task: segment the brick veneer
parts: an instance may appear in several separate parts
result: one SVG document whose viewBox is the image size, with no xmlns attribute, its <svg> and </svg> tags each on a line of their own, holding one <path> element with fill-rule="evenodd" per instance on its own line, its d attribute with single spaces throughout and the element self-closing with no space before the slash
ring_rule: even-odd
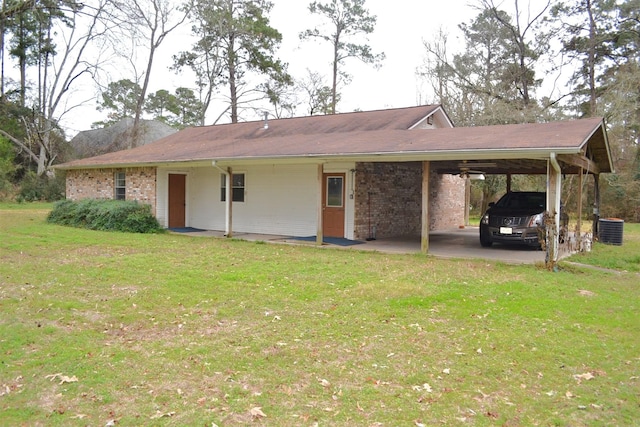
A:
<svg viewBox="0 0 640 427">
<path fill-rule="evenodd" d="M 68 170 L 66 178 L 66 198 L 72 200 L 77 200 L 89 198 L 100 199 L 113 199 L 115 192 L 115 181 L 114 174 L 117 172 L 125 172 L 126 188 L 126 200 L 134 200 L 151 205 L 152 211 L 155 215 L 156 207 L 156 168 L 152 167 L 144 167 L 142 168 L 108 169 L 96 169 Z"/>
<path fill-rule="evenodd" d="M 360 240 L 369 237 L 382 237 L 421 236 L 422 179 L 422 164 L 418 162 L 407 162 L 405 163 L 357 163 L 356 168 L 355 199 L 355 237 Z M 464 224 L 464 181 L 455 176 L 437 174 L 432 172 L 430 178 L 429 208 L 430 212 L 430 230 L 453 228 Z"/>
</svg>

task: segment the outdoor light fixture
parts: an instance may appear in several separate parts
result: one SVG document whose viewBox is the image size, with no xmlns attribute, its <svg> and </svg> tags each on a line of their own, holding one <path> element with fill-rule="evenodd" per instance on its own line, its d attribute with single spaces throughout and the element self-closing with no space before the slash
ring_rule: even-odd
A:
<svg viewBox="0 0 640 427">
<path fill-rule="evenodd" d="M 485 180 L 485 176 L 484 173 L 473 171 L 475 172 L 462 172 L 460 175 L 461 179 L 462 178 L 473 180 Z"/>
</svg>

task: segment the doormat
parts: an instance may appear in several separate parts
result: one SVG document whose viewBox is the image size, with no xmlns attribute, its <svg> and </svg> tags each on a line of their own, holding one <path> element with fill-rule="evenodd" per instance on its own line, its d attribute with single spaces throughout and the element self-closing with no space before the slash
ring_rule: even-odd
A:
<svg viewBox="0 0 640 427">
<path fill-rule="evenodd" d="M 178 228 L 169 228 L 169 231 L 181 233 L 200 232 L 206 231 L 206 230 L 190 227 L 182 227 Z"/>
<path fill-rule="evenodd" d="M 341 246 L 350 246 L 365 243 L 361 241 L 353 240 L 344 238 L 330 237 L 323 237 L 323 243 L 327 244 L 331 244 Z M 317 240 L 317 236 L 306 236 L 304 237 L 291 237 L 291 239 L 305 241 L 314 242 Z"/>
</svg>

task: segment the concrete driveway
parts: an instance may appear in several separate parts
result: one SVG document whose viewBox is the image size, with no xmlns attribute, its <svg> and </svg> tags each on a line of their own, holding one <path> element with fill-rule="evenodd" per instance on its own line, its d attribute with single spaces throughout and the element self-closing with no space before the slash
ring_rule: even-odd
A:
<svg viewBox="0 0 640 427">
<path fill-rule="evenodd" d="M 490 248 L 481 247 L 479 240 L 479 227 L 467 227 L 467 228 L 442 232 L 434 232 L 430 233 L 430 251 L 433 255 L 437 256 L 461 258 L 477 258 L 495 260 L 510 263 L 533 263 L 545 261 L 546 252 L 539 249 L 525 246 L 494 244 Z"/>
<path fill-rule="evenodd" d="M 465 227 L 467 228 L 438 231 L 432 231 L 429 236 L 429 254 L 433 256 L 447 258 L 478 259 L 484 259 L 504 262 L 508 263 L 529 264 L 540 262 L 544 263 L 546 253 L 538 249 L 522 246 L 495 244 L 491 247 L 487 248 L 482 247 L 479 242 L 479 227 Z M 364 250 L 373 250 L 388 253 L 420 253 L 420 239 L 392 238 L 379 239 L 381 240 L 368 241 L 361 245 L 354 246 L 353 249 Z"/>
<path fill-rule="evenodd" d="M 479 227 L 466 227 L 466 228 L 441 231 L 431 231 L 429 241 L 429 255 L 443 258 L 484 259 L 514 264 L 532 264 L 545 261 L 546 253 L 538 249 L 522 246 L 494 244 L 491 248 L 482 248 L 479 242 Z M 361 250 L 400 254 L 405 253 L 419 253 L 421 249 L 420 238 L 384 238 L 364 242 L 360 244 L 346 247 L 328 244 L 324 246 L 349 250 Z M 305 245 L 313 245 L 313 242 L 302 242 L 286 236 L 240 233 L 235 233 L 233 237 L 242 240 Z M 199 236 L 224 237 L 224 233 L 219 231 L 202 231 L 185 234 Z"/>
</svg>

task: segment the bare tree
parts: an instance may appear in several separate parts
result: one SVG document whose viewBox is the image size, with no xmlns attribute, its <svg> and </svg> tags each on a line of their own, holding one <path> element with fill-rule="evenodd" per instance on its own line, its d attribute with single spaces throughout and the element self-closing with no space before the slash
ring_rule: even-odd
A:
<svg viewBox="0 0 640 427">
<path fill-rule="evenodd" d="M 211 14 L 204 12 L 205 6 L 201 6 L 199 2 L 193 0 L 191 9 L 192 33 L 198 39 L 188 51 L 183 51 L 173 57 L 174 64 L 172 68 L 176 71 L 182 71 L 187 67 L 195 73 L 195 81 L 199 92 L 201 109 L 199 114 L 201 126 L 205 125 L 205 117 L 215 94 L 219 89 L 219 83 L 224 79 L 225 65 L 222 47 L 217 38 L 209 36 L 210 27 L 209 22 Z M 222 114 L 226 113 L 226 109 Z"/>
<path fill-rule="evenodd" d="M 0 132 L 22 150 L 37 166 L 37 174 L 41 175 L 49 170 L 56 158 L 60 143 L 65 139 L 58 124 L 63 117 L 82 105 L 84 101 L 70 101 L 75 94 L 74 89 L 83 79 L 92 77 L 100 66 L 100 58 L 88 58 L 88 50 L 102 39 L 109 29 L 106 17 L 109 12 L 110 0 L 99 0 L 98 2 L 82 6 L 68 3 L 68 8 L 63 7 L 57 11 L 64 16 L 64 23 L 55 27 L 57 36 L 55 50 L 48 51 L 42 60 L 37 61 L 38 89 L 35 97 L 36 101 L 33 110 L 36 114 L 22 117 L 23 131 L 22 136 L 13 135 L 1 129 Z M 54 32 L 53 21 L 50 33 Z"/>
<path fill-rule="evenodd" d="M 307 69 L 307 77 L 301 80 L 297 84 L 298 90 L 303 93 L 308 104 L 307 114 L 311 115 L 332 114 L 332 91 L 331 87 L 326 85 L 322 75 Z M 340 101 L 340 95 L 336 93 L 336 102 Z"/>
<path fill-rule="evenodd" d="M 137 45 L 139 39 L 146 43 L 147 52 L 146 69 L 141 87 L 141 92 L 137 102 L 133 126 L 131 134 L 130 147 L 137 145 L 139 126 L 145 100 L 148 89 L 155 57 L 157 51 L 170 33 L 183 24 L 187 17 L 188 10 L 180 9 L 172 4 L 169 0 L 115 0 L 117 8 L 122 15 L 122 28 L 126 30 Z"/>
<path fill-rule="evenodd" d="M 527 122 L 553 118 L 555 102 L 550 97 L 537 99 L 535 93 L 543 80 L 535 74 L 549 51 L 549 32 L 537 30 L 550 6 L 548 2 L 534 13 L 530 11 L 522 12 L 518 0 L 514 0 L 514 16 L 495 7 L 492 0 L 480 0 L 478 8 L 479 13 L 472 21 L 459 26 L 464 36 L 465 48 L 460 52 L 448 57 L 446 35 L 441 35 L 434 40 L 425 43 L 426 59 L 419 73 L 431 81 L 434 91 L 449 110 L 458 125 L 479 125 Z M 551 78 L 548 71 L 544 79 Z"/>
<path fill-rule="evenodd" d="M 547 0 L 541 3 L 542 7 L 535 11 L 531 12 L 531 2 L 524 12 L 519 0 L 513 1 L 515 11 L 512 19 L 506 13 L 501 13 L 495 4 L 494 0 L 479 0 L 484 10 L 489 11 L 508 33 L 510 41 L 513 47 L 514 65 L 510 70 L 511 78 L 520 94 L 523 103 L 526 108 L 532 100 L 531 89 L 539 83 L 535 81 L 533 70 L 533 64 L 548 46 L 547 42 L 538 40 L 534 46 L 531 42 L 532 33 L 536 31 L 536 25 L 540 24 L 551 5 L 551 0 Z"/>
</svg>

